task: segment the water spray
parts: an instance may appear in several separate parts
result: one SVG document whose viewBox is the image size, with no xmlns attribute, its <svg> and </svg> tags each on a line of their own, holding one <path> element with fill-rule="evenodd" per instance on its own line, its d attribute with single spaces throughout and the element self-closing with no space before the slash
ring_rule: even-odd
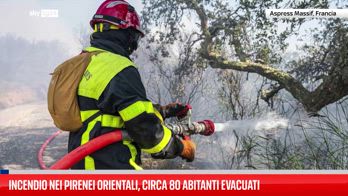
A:
<svg viewBox="0 0 348 196">
<path fill-rule="evenodd" d="M 229 121 L 222 123 L 214 123 L 215 125 L 215 132 L 222 132 L 228 130 L 232 130 L 243 131 L 245 132 L 249 130 L 264 132 L 266 132 L 266 134 L 271 134 L 276 132 L 282 129 L 284 129 L 288 128 L 289 124 L 289 120 L 280 116 L 273 112 L 271 112 L 266 115 L 259 118 L 242 120 L 235 120 Z"/>
</svg>

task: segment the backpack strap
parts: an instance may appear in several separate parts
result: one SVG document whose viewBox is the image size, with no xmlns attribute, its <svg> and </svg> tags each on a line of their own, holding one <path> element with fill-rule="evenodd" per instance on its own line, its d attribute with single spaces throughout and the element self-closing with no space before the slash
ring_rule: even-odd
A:
<svg viewBox="0 0 348 196">
<path fill-rule="evenodd" d="M 87 119 L 83 122 L 82 121 L 83 125 L 88 125 L 88 123 L 89 123 L 95 119 L 102 114 L 102 110 L 101 112 L 100 110 L 94 114 Z M 90 56 L 98 55 L 99 53 L 106 52 L 102 50 L 89 51 L 91 52 L 84 50 L 80 53 L 89 53 L 92 55 Z"/>
<path fill-rule="evenodd" d="M 100 110 L 94 114 L 87 119 L 83 122 L 84 125 L 88 125 L 88 123 L 89 123 L 95 119 L 100 115 L 102 114 L 102 110 L 101 112 Z"/>
</svg>

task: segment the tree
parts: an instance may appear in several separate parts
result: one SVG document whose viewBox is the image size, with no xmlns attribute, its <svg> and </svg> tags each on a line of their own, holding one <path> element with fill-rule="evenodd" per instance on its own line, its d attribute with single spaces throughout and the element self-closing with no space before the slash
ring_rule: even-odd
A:
<svg viewBox="0 0 348 196">
<path fill-rule="evenodd" d="M 158 103 L 163 104 L 178 101 L 185 103 L 190 103 L 195 102 L 201 92 L 204 85 L 202 82 L 203 78 L 204 66 L 205 66 L 199 56 L 194 51 L 192 47 L 192 39 L 194 39 L 194 34 L 181 34 L 181 39 L 176 41 L 178 45 L 173 49 L 169 49 L 167 44 L 159 44 L 160 42 L 156 39 L 152 39 L 153 37 L 149 35 L 150 39 L 144 40 L 142 45 L 146 45 L 146 48 L 140 48 L 141 52 L 137 51 L 135 55 L 144 54 L 149 61 L 150 66 L 147 71 L 152 70 L 149 74 L 144 73 L 148 79 L 145 86 L 150 86 L 149 91 L 149 96 Z M 153 78 L 157 76 L 157 79 Z"/>
<path fill-rule="evenodd" d="M 234 1 L 208 0 L 144 0 L 143 21 L 145 29 L 154 26 L 163 26 L 167 31 L 158 33 L 164 43 L 172 43 L 179 38 L 181 29 L 193 29 L 197 39 L 191 41 L 197 49 L 197 54 L 209 64 L 212 68 L 229 69 L 245 72 L 258 74 L 276 83 L 273 88 L 263 93 L 262 98 L 267 101 L 281 90 L 284 89 L 300 102 L 309 114 L 316 114 L 324 107 L 339 100 L 348 95 L 348 22 L 340 19 L 325 19 L 319 20 L 320 27 L 324 28 L 315 32 L 312 36 L 317 41 L 301 48 L 306 54 L 284 66 L 285 62 L 282 57 L 288 46 L 286 39 L 299 35 L 299 28 L 308 22 L 308 19 L 268 19 L 265 15 L 265 8 L 314 8 L 347 7 L 347 4 L 316 0 L 303 1 L 287 0 L 276 0 L 252 1 L 238 0 Z M 194 20 L 198 27 L 196 31 L 192 26 L 184 28 L 188 20 Z M 308 78 L 316 78 L 316 83 L 312 85 L 313 89 L 308 89 Z M 279 23 L 287 24 L 286 30 L 279 30 Z M 308 73 L 308 77 L 303 76 Z"/>
</svg>

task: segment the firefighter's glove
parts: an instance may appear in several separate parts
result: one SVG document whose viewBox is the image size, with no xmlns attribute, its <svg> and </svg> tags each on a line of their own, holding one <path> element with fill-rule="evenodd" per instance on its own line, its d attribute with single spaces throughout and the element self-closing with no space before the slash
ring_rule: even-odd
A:
<svg viewBox="0 0 348 196">
<path fill-rule="evenodd" d="M 176 102 L 174 103 L 172 103 L 165 106 L 162 106 L 162 114 L 164 118 L 169 118 L 173 117 L 184 118 L 187 114 L 187 113 L 191 107 L 190 105 L 184 105 L 180 103 Z"/>
<path fill-rule="evenodd" d="M 185 140 L 181 140 L 183 145 L 183 150 L 181 154 L 179 155 L 188 162 L 192 162 L 194 159 L 195 158 L 196 144 L 191 140 L 183 139 Z"/>
</svg>

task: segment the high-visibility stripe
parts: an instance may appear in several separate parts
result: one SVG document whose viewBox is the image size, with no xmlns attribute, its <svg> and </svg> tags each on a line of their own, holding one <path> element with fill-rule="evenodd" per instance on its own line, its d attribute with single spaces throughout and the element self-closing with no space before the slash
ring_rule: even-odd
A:
<svg viewBox="0 0 348 196">
<path fill-rule="evenodd" d="M 81 141 L 81 145 L 82 145 L 88 142 L 90 139 L 89 135 L 91 131 L 95 125 L 97 121 L 94 120 L 90 122 L 87 126 L 87 127 L 86 131 L 82 134 Z M 94 160 L 92 157 L 88 156 L 86 156 L 85 159 L 85 169 L 88 170 L 93 170 L 95 169 L 95 165 Z"/>
<path fill-rule="evenodd" d="M 160 119 L 161 123 L 165 123 L 164 122 L 163 118 L 159 111 L 155 108 L 154 107 L 154 112 L 156 116 Z"/>
<path fill-rule="evenodd" d="M 89 155 L 85 157 L 85 169 L 88 170 L 95 170 L 95 164 L 94 159 L 90 156 Z"/>
<path fill-rule="evenodd" d="M 124 122 L 120 116 L 109 115 L 107 114 L 103 114 L 92 120 L 96 120 L 101 122 L 101 126 L 104 127 L 122 128 L 124 127 Z M 93 115 L 99 111 L 100 110 L 88 110 L 86 111 L 80 111 L 81 118 L 82 122 L 86 121 L 88 119 Z"/>
<path fill-rule="evenodd" d="M 100 27 L 100 32 L 103 32 L 103 23 L 99 23 Z"/>
<path fill-rule="evenodd" d="M 123 141 L 123 144 L 127 146 L 128 147 L 131 154 L 131 158 L 129 160 L 129 164 L 133 167 L 134 167 L 135 170 L 143 170 L 142 166 L 141 168 L 138 164 L 136 164 L 135 160 L 137 155 L 137 151 L 134 145 L 132 145 L 130 141 Z"/>
<path fill-rule="evenodd" d="M 129 163 L 135 170 L 142 170 L 144 169 L 137 164 L 135 162 L 132 158 L 131 160 L 130 158 Z"/>
<path fill-rule="evenodd" d="M 89 52 L 102 51 L 106 52 L 108 51 L 99 48 L 93 47 L 87 47 L 82 50 Z"/>
<path fill-rule="evenodd" d="M 161 151 L 166 147 L 169 142 L 172 135 L 172 133 L 167 127 L 163 126 L 161 127 L 163 127 L 163 131 L 164 131 L 162 140 L 155 146 L 149 149 L 142 149 L 144 152 L 149 153 L 151 154 L 160 152 Z"/>
<path fill-rule="evenodd" d="M 109 115 L 107 114 L 103 114 L 101 117 L 101 126 L 104 127 L 121 128 L 125 127 L 124 126 L 124 122 L 120 116 Z"/>
<path fill-rule="evenodd" d="M 98 100 L 100 96 L 114 76 L 115 76 L 124 69 L 130 66 L 136 67 L 132 61 L 127 58 L 120 55 L 107 52 L 103 52 L 96 55 L 92 56 L 91 60 L 79 84 L 78 91 L 78 95 L 83 96 L 97 100 Z M 97 51 L 105 51 L 103 50 L 92 47 L 89 47 L 83 50 L 90 52 Z"/>
<path fill-rule="evenodd" d="M 155 112 L 153 106 L 151 102 L 147 101 L 137 101 L 119 112 L 120 115 L 124 121 L 128 121 L 138 116 L 142 113 L 144 112 L 149 113 L 153 113 Z"/>
<path fill-rule="evenodd" d="M 136 117 L 145 112 L 147 113 L 151 113 L 155 114 L 163 123 L 163 119 L 159 112 L 155 109 L 154 108 L 151 102 L 147 101 L 137 101 L 126 108 L 118 112 L 124 121 L 128 121 Z M 157 153 L 163 150 L 164 149 L 170 140 L 172 133 L 167 127 L 163 126 L 163 131 L 164 131 L 162 140 L 159 143 L 153 147 L 149 149 L 142 149 L 143 151 L 151 154 L 152 153 Z"/>
<path fill-rule="evenodd" d="M 100 110 L 87 110 L 85 111 L 80 111 L 80 114 L 82 122 L 86 121 L 88 119 L 93 115 L 99 111 Z"/>
<path fill-rule="evenodd" d="M 114 29 L 115 30 L 120 29 L 120 28 L 114 25 L 112 25 L 111 24 L 110 29 Z"/>
</svg>

